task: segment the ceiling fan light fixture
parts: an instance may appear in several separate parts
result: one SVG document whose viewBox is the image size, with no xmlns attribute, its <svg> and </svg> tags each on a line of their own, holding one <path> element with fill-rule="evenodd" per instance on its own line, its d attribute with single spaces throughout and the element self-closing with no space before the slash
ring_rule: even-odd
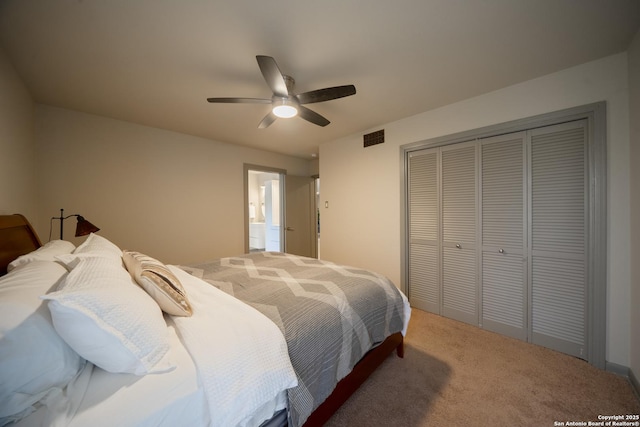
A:
<svg viewBox="0 0 640 427">
<path fill-rule="evenodd" d="M 274 58 L 263 55 L 257 55 L 256 60 L 265 81 L 273 94 L 271 99 L 259 98 L 240 98 L 236 97 L 206 98 L 209 103 L 238 103 L 271 104 L 272 109 L 263 118 L 258 125 L 259 130 L 269 127 L 277 118 L 291 118 L 297 116 L 315 125 L 323 127 L 331 124 L 329 120 L 303 105 L 328 101 L 357 94 L 354 85 L 347 85 L 323 88 L 298 94 L 294 92 L 295 80 L 290 76 L 282 74 Z"/>
<path fill-rule="evenodd" d="M 272 111 L 274 115 L 280 118 L 290 118 L 295 117 L 298 113 L 297 105 L 288 98 L 276 98 L 274 97 L 272 105 L 273 105 Z"/>
</svg>

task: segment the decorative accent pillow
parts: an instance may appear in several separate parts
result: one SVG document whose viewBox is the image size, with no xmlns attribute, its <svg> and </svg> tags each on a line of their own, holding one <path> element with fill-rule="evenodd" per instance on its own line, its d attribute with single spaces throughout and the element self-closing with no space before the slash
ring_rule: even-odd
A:
<svg viewBox="0 0 640 427">
<path fill-rule="evenodd" d="M 116 245 L 111 242 L 107 239 L 94 233 L 90 233 L 87 239 L 74 250 L 72 254 L 84 254 L 86 253 L 110 257 L 116 259 L 120 259 L 122 256 L 122 250 Z"/>
<path fill-rule="evenodd" d="M 67 274 L 67 270 L 58 263 L 50 261 L 33 261 L 17 267 L 0 279 L 0 425 L 17 420 L 33 411 L 33 405 L 48 395 L 63 388 L 74 378 L 84 365 L 84 360 L 55 332 L 47 305 L 38 297 L 53 288 Z"/>
<path fill-rule="evenodd" d="M 139 252 L 123 250 L 123 258 L 126 268 L 135 280 L 158 304 L 163 311 L 169 314 L 177 316 L 192 316 L 192 309 L 183 286 L 176 276 L 162 263 L 156 259 L 143 254 Z"/>
<path fill-rule="evenodd" d="M 7 265 L 7 271 L 9 272 L 20 265 L 26 264 L 33 261 L 55 261 L 56 255 L 69 254 L 73 252 L 75 248 L 74 244 L 70 242 L 62 240 L 54 240 L 47 243 L 34 251 L 23 255 L 17 258 Z"/>
<path fill-rule="evenodd" d="M 167 357 L 170 346 L 166 323 L 158 306 L 144 291 L 134 284 L 132 279 L 122 264 L 123 260 L 98 255 L 94 256 L 77 256 L 73 267 L 56 291 L 42 296 L 48 303 L 54 326 L 59 335 L 81 356 L 108 372 L 141 375 L 168 371 L 174 368 Z"/>
</svg>

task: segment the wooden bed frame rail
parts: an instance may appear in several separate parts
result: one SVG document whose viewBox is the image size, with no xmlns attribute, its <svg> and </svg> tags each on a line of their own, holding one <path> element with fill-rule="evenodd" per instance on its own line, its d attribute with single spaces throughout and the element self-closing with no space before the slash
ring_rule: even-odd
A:
<svg viewBox="0 0 640 427">
<path fill-rule="evenodd" d="M 322 426 L 340 407 L 366 380 L 395 349 L 398 357 L 403 358 L 404 354 L 403 335 L 399 332 L 391 335 L 378 346 L 368 352 L 355 366 L 351 373 L 340 381 L 332 393 L 308 418 L 303 427 L 313 427 Z"/>
</svg>

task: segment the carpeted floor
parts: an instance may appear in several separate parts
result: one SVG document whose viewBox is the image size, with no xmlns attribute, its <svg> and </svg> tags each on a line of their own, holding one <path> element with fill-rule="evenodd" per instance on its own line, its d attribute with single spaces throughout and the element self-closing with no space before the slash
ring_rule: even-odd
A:
<svg viewBox="0 0 640 427">
<path fill-rule="evenodd" d="M 568 422 L 588 423 L 600 421 L 599 415 L 640 415 L 640 403 L 626 378 L 598 369 L 579 359 L 418 310 L 414 308 L 405 343 L 405 356 L 403 360 L 393 354 L 382 365 L 325 425 L 332 427 L 417 426 L 559 426 Z"/>
</svg>

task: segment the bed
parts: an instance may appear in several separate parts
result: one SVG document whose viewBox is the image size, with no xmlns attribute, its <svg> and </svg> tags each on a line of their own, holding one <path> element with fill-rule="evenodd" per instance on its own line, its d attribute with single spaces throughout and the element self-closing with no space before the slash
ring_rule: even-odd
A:
<svg viewBox="0 0 640 427">
<path fill-rule="evenodd" d="M 69 242 L 54 241 L 43 244 L 23 215 L 1 215 L 0 224 L 0 426 L 174 426 L 314 426 L 323 424 L 392 352 L 403 358 L 403 339 L 411 312 L 406 298 L 387 278 L 370 271 L 277 252 L 245 254 L 190 266 L 166 265 L 141 253 L 124 249 L 93 233 L 78 248 Z"/>
</svg>

